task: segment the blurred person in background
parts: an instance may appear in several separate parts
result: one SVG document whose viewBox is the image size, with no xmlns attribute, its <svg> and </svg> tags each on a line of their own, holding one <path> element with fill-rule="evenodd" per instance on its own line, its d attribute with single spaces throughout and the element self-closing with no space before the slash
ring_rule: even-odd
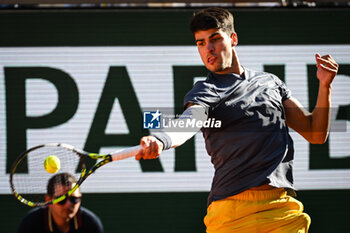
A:
<svg viewBox="0 0 350 233">
<path fill-rule="evenodd" d="M 82 233 L 102 233 L 104 232 L 101 220 L 93 213 L 89 210 L 81 206 L 81 200 L 82 196 L 79 187 L 72 195 L 57 203 L 44 207 L 38 207 L 31 210 L 22 218 L 18 228 L 17 233 L 73 233 L 77 232 Z M 59 173 L 50 178 L 47 185 L 47 189 L 46 200 L 49 201 L 58 197 L 65 193 L 72 188 L 77 181 L 75 177 L 67 173 Z"/>
</svg>

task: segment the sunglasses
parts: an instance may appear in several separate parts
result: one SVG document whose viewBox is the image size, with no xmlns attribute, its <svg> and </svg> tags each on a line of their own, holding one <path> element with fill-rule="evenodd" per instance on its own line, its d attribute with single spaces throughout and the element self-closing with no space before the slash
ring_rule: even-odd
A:
<svg viewBox="0 0 350 233">
<path fill-rule="evenodd" d="M 81 197 L 70 196 L 66 198 L 61 201 L 56 203 L 56 204 L 63 205 L 67 202 L 68 199 L 71 203 L 76 204 L 80 202 L 81 202 L 82 197 Z"/>
</svg>

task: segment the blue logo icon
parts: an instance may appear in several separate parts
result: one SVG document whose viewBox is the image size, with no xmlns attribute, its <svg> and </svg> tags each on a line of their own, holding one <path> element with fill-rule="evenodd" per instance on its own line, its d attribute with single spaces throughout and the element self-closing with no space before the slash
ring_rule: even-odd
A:
<svg viewBox="0 0 350 233">
<path fill-rule="evenodd" d="M 143 113 L 143 127 L 146 129 L 160 129 L 161 127 L 161 117 L 162 113 L 157 110 L 156 112 L 152 111 L 147 111 Z"/>
</svg>

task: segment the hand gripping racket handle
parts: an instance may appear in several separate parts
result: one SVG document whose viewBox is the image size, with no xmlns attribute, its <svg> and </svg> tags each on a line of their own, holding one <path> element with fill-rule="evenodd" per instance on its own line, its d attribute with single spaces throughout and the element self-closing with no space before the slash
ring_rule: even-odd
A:
<svg viewBox="0 0 350 233">
<path fill-rule="evenodd" d="M 139 153 L 142 149 L 142 147 L 141 145 L 137 145 L 137 146 L 130 147 L 125 149 L 114 152 L 110 154 L 112 158 L 112 161 L 122 160 L 128 158 L 133 157 Z"/>
</svg>

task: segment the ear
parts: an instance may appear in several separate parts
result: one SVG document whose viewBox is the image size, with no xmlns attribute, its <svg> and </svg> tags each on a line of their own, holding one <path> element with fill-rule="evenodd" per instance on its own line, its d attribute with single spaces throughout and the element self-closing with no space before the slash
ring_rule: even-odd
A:
<svg viewBox="0 0 350 233">
<path fill-rule="evenodd" d="M 233 47 L 237 46 L 238 42 L 238 37 L 236 33 L 235 32 L 231 34 L 231 39 L 232 43 L 231 41 L 232 48 Z"/>
</svg>

